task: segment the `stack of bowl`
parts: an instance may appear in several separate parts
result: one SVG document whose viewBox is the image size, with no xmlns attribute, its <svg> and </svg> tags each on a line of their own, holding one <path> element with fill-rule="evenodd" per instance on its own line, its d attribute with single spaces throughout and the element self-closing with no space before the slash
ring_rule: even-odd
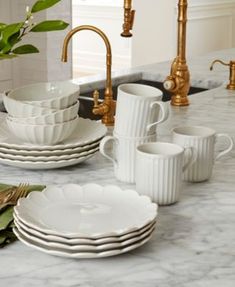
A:
<svg viewBox="0 0 235 287">
<path fill-rule="evenodd" d="M 73 132 L 77 125 L 79 104 L 78 100 L 79 92 L 79 86 L 67 81 L 65 82 L 60 82 L 38 83 L 18 88 L 3 96 L 4 104 L 8 114 L 7 119 L 7 123 L 12 133 L 23 141 L 29 143 L 44 145 L 52 145 L 62 141 L 69 137 Z"/>
</svg>

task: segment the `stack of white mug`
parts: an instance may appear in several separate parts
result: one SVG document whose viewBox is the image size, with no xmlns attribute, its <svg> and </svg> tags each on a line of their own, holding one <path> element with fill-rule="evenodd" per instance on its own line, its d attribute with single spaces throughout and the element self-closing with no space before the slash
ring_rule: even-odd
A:
<svg viewBox="0 0 235 287">
<path fill-rule="evenodd" d="M 107 136 L 101 141 L 100 148 L 100 152 L 107 158 L 113 162 L 114 166 L 114 172 L 117 179 L 124 182 L 133 183 L 135 182 L 136 159 L 136 149 L 139 145 L 150 142 L 156 142 L 156 126 L 166 120 L 169 114 L 168 107 L 165 103 L 162 102 L 162 91 L 156 88 L 150 86 L 138 84 L 133 84 L 123 84 L 118 87 L 118 91 L 116 111 L 114 131 L 112 136 Z M 110 147 L 109 142 L 113 143 L 111 152 L 109 148 Z"/>
<path fill-rule="evenodd" d="M 156 142 L 156 126 L 167 119 L 169 114 L 168 106 L 161 101 L 162 96 L 162 92 L 158 89 L 148 86 L 136 84 L 123 84 L 118 87 L 118 94 L 115 124 L 113 136 L 106 136 L 101 142 L 100 147 L 100 151 L 104 156 L 112 161 L 114 165 L 114 170 L 116 178 L 122 181 L 130 183 L 136 183 L 136 189 L 138 193 L 149 196 L 152 200 L 160 205 L 167 205 L 172 204 L 178 201 L 180 192 L 182 188 L 182 179 L 191 182 L 202 182 L 210 179 L 215 161 L 231 151 L 234 145 L 233 140 L 228 134 L 218 134 L 213 129 L 201 126 L 187 126 L 177 127 L 172 130 L 172 143 L 162 142 Z M 215 156 L 215 146 L 219 138 L 225 138 L 228 142 L 228 146 Z M 108 143 L 113 142 L 113 148 L 110 154 Z"/>
</svg>

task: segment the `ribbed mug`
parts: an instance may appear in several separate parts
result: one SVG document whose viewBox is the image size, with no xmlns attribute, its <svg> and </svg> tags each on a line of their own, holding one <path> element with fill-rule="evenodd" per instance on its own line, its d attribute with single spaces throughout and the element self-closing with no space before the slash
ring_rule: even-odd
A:
<svg viewBox="0 0 235 287">
<path fill-rule="evenodd" d="M 180 146 L 175 144 L 162 142 L 157 142 L 155 143 L 148 143 L 141 145 L 137 148 L 136 163 L 136 191 L 140 194 L 149 196 L 152 200 L 160 205 L 169 205 L 178 201 L 181 189 L 182 189 L 182 173 L 186 171 L 188 167 L 192 164 L 195 159 L 195 154 L 193 148 L 183 148 Z M 189 156 L 186 163 L 184 163 L 184 159 L 188 153 Z"/>
<path fill-rule="evenodd" d="M 131 183 L 135 183 L 135 174 L 136 148 L 143 143 L 156 141 L 156 134 L 151 135 L 146 137 L 134 138 L 123 137 L 114 133 L 114 136 L 107 136 L 102 139 L 100 145 L 100 151 L 102 155 L 113 162 L 114 168 L 114 173 L 117 179 L 124 182 Z M 110 148 L 110 143 L 112 143 L 112 148 Z"/>
<path fill-rule="evenodd" d="M 183 147 L 188 146 L 194 147 L 197 154 L 197 159 L 184 174 L 184 180 L 191 182 L 200 182 L 208 180 L 212 174 L 214 162 L 223 156 L 231 151 L 234 145 L 233 140 L 228 134 L 216 134 L 216 131 L 210 128 L 201 126 L 185 126 L 183 127 L 178 127 L 174 128 L 172 132 L 173 138 L 173 142 Z M 215 156 L 215 146 L 219 138 L 223 138 L 227 139 L 229 144 L 228 147 Z"/>
<path fill-rule="evenodd" d="M 163 122 L 168 118 L 169 114 L 169 109 L 167 104 L 161 101 L 162 97 L 162 91 L 156 88 L 146 85 L 128 83 L 130 84 L 123 84 L 118 87 L 118 94 L 117 98 L 116 111 L 114 131 L 119 135 L 129 137 L 144 137 L 155 133 L 157 125 Z"/>
</svg>

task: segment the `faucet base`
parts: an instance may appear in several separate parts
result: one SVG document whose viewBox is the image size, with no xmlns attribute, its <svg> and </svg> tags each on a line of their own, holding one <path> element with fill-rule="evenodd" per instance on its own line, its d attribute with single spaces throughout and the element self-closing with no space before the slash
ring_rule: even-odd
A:
<svg viewBox="0 0 235 287">
<path fill-rule="evenodd" d="M 175 95 L 171 97 L 171 105 L 176 106 L 188 106 L 190 104 L 187 96 L 183 97 L 181 96 L 183 95 Z"/>
</svg>

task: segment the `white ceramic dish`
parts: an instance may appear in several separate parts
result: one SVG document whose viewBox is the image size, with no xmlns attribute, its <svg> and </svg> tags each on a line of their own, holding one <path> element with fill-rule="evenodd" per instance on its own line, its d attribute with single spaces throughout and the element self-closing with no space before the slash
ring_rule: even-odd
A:
<svg viewBox="0 0 235 287">
<path fill-rule="evenodd" d="M 17 216 L 22 222 L 30 227 L 38 230 L 43 233 L 71 238 L 75 238 L 79 237 L 97 239 L 103 237 L 120 236 L 130 232 L 136 231 L 155 220 L 157 213 L 157 205 L 151 202 L 148 197 L 138 195 L 136 191 L 132 190 L 123 190 L 115 185 L 102 186 L 95 184 L 89 184 L 82 186 L 74 184 L 69 184 L 62 186 L 49 186 L 42 192 L 31 192 L 27 198 L 20 199 L 14 210 Z"/>
<path fill-rule="evenodd" d="M 41 107 L 28 104 L 18 101 L 16 101 L 12 99 L 5 95 L 3 95 L 3 100 L 5 108 L 9 115 L 10 115 L 13 117 L 31 117 L 45 115 L 51 114 L 57 111 L 56 109 L 52 109 L 46 108 Z"/>
<path fill-rule="evenodd" d="M 11 101 L 7 104 L 11 104 L 14 100 L 18 105 L 19 101 L 30 105 L 35 106 L 53 109 L 59 110 L 60 109 L 65 109 L 73 104 L 77 101 L 79 94 L 80 89 L 79 86 L 69 81 L 59 81 L 61 82 L 56 82 L 38 83 L 25 86 L 12 90 L 8 94 L 7 99 L 5 99 L 6 103 L 9 99 L 13 100 Z"/>
<path fill-rule="evenodd" d="M 32 170 L 41 170 L 54 169 L 71 166 L 76 165 L 83 162 L 87 160 L 95 154 L 97 152 L 93 152 L 95 153 L 88 154 L 85 156 L 79 156 L 79 157 L 67 160 L 53 161 L 43 162 L 23 161 L 19 161 L 6 159 L 0 158 L 0 164 L 3 164 L 15 167 L 17 167 Z M 98 147 L 97 150 L 98 152 Z"/>
<path fill-rule="evenodd" d="M 84 156 L 86 156 L 95 152 L 99 150 L 99 145 L 98 145 L 93 148 L 89 150 L 88 150 L 78 153 L 67 154 L 55 156 L 26 156 L 28 155 L 22 156 L 16 155 L 12 155 L 2 154 L 0 151 L 0 158 L 11 159 L 9 160 L 26 161 L 30 161 L 39 163 L 40 162 L 46 162 L 55 161 L 68 160 Z"/>
<path fill-rule="evenodd" d="M 66 122 L 71 120 L 75 118 L 78 114 L 79 106 L 79 102 L 76 102 L 75 104 L 66 109 L 62 110 L 60 110 L 51 114 L 44 115 L 35 117 L 27 117 L 23 118 L 15 117 L 10 117 L 11 120 L 22 124 L 30 124 L 30 125 L 34 124 L 38 125 L 51 124 L 56 124 Z"/>
<path fill-rule="evenodd" d="M 72 245 L 64 243 L 60 243 L 58 242 L 45 240 L 29 233 L 22 228 L 16 223 L 17 228 L 20 233 L 26 238 L 30 239 L 39 244 L 43 244 L 44 246 L 48 246 L 48 248 L 65 249 L 63 250 L 70 251 L 92 252 L 99 252 L 112 249 L 120 248 L 124 248 L 125 246 L 133 244 L 141 240 L 142 240 L 148 236 L 154 231 L 155 227 L 156 226 L 154 226 L 140 235 L 132 237 L 126 240 L 117 242 L 113 242 L 102 244 L 96 245 L 82 244 L 78 244 Z"/>
<path fill-rule="evenodd" d="M 46 246 L 47 245 L 40 244 L 31 239 L 29 239 L 25 237 L 15 228 L 13 230 L 18 239 L 22 242 L 28 246 L 48 254 L 51 255 L 70 258 L 85 259 L 99 258 L 113 256 L 122 254 L 130 251 L 142 246 L 150 240 L 153 234 L 152 232 L 149 236 L 148 236 L 142 240 L 139 241 L 135 243 L 122 248 L 110 250 L 98 252 L 77 252 L 54 248 Z"/>
<path fill-rule="evenodd" d="M 5 158 L 6 155 L 10 155 L 13 156 L 17 155 L 22 156 L 31 156 L 35 157 L 42 156 L 57 156 L 69 154 L 80 153 L 86 151 L 88 151 L 94 148 L 100 144 L 101 139 L 98 140 L 90 144 L 79 147 L 71 148 L 67 149 L 55 150 L 19 150 L 8 148 L 0 147 L 0 150 L 1 156 Z"/>
<path fill-rule="evenodd" d="M 19 139 L 14 136 L 9 129 L 6 122 L 6 113 L 0 113 L 0 147 L 10 148 L 20 150 L 24 149 L 25 150 L 62 150 L 71 148 L 80 147 L 91 143 L 99 139 L 105 135 L 108 129 L 100 122 L 94 121 L 87 119 L 79 118 L 77 125 L 74 131 L 69 138 L 68 138 L 61 143 L 57 145 L 49 146 L 51 145 L 43 145 L 27 144 L 23 142 Z"/>
<path fill-rule="evenodd" d="M 124 235 L 120 236 L 105 237 L 97 239 L 81 238 L 69 238 L 47 234 L 41 232 L 35 229 L 29 227 L 22 222 L 18 218 L 16 214 L 14 212 L 13 217 L 14 215 L 14 221 L 17 228 L 21 227 L 23 230 L 30 234 L 49 242 L 49 241 L 68 244 L 69 245 L 85 244 L 92 245 L 98 245 L 110 243 L 115 242 L 119 242 L 130 239 L 131 238 L 142 235 L 145 232 L 156 226 L 156 221 L 154 221 L 140 229 L 134 232 L 131 232 Z"/>
<path fill-rule="evenodd" d="M 17 137 L 23 141 L 27 143 L 37 144 L 42 145 L 53 145 L 59 143 L 64 140 L 65 140 L 72 134 L 76 127 L 79 119 L 78 116 L 76 118 L 70 121 L 58 124 L 52 125 L 36 125 L 22 124 L 18 122 L 13 121 L 8 117 L 6 118 L 7 124 L 12 133 Z"/>
</svg>

